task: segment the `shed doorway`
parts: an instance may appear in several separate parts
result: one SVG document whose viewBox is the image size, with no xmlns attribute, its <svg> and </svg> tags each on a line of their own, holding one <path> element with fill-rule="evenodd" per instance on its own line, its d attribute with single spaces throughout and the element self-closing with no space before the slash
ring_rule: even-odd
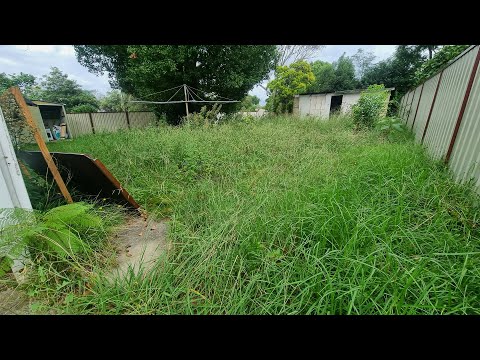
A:
<svg viewBox="0 0 480 360">
<path fill-rule="evenodd" d="M 341 108 L 343 97 L 343 95 L 336 95 L 331 97 L 330 114 L 331 115 L 336 114 L 334 113 L 339 113 Z"/>
</svg>

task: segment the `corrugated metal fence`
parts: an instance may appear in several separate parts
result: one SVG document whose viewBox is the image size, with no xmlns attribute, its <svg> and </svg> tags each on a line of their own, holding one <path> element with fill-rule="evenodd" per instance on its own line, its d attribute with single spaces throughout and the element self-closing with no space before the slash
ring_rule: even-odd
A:
<svg viewBox="0 0 480 360">
<path fill-rule="evenodd" d="M 97 113 L 69 113 L 66 117 L 66 122 L 73 138 L 83 135 L 104 132 L 114 132 L 121 129 L 142 128 L 154 124 L 156 118 L 154 112 L 99 112 Z"/>
<path fill-rule="evenodd" d="M 416 88 L 406 93 L 400 101 L 399 115 L 409 129 L 414 132 L 416 141 L 424 145 L 431 156 L 436 159 L 443 159 L 454 173 L 455 180 L 459 182 L 473 181 L 478 192 L 480 192 L 480 76 L 477 71 L 480 60 L 480 46 L 476 45 L 469 48 L 452 61 L 448 66 Z"/>
</svg>

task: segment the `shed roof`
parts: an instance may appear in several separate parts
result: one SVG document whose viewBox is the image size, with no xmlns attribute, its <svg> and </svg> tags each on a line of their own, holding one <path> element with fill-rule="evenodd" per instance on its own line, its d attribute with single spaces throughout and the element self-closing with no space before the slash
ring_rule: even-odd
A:
<svg viewBox="0 0 480 360">
<path fill-rule="evenodd" d="M 39 105 L 56 106 L 63 106 L 64 104 L 57 103 L 53 103 L 39 100 L 31 100 L 34 104 Z"/>
<path fill-rule="evenodd" d="M 333 94 L 331 95 L 340 94 L 351 94 L 362 93 L 360 92 L 365 91 L 368 89 L 356 89 L 352 90 L 348 90 L 331 92 L 326 93 L 316 92 L 314 92 L 302 93 L 298 95 L 295 96 L 304 95 L 322 95 Z M 393 87 L 389 88 L 385 88 L 385 90 L 391 91 L 395 89 L 396 88 Z"/>
</svg>

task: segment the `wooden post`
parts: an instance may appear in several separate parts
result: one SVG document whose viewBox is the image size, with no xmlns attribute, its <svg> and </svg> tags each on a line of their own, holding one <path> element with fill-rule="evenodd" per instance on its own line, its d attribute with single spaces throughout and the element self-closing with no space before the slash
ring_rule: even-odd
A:
<svg viewBox="0 0 480 360">
<path fill-rule="evenodd" d="M 92 133 L 95 134 L 95 130 L 92 117 L 92 115 L 89 111 L 88 115 L 89 113 L 90 126 L 91 124 Z"/>
<path fill-rule="evenodd" d="M 131 129 L 129 116 L 128 111 L 125 111 L 127 124 L 128 129 Z"/>
<path fill-rule="evenodd" d="M 186 88 L 186 84 L 184 84 L 184 90 L 185 100 L 186 110 L 186 114 L 187 118 L 189 116 L 188 103 Z"/>
<path fill-rule="evenodd" d="M 29 110 L 22 94 L 18 87 L 11 87 L 10 90 L 13 95 L 23 114 L 29 127 L 32 129 L 34 137 L 47 164 L 47 165 L 53 176 L 56 182 L 59 187 L 62 194 L 68 203 L 73 203 L 71 196 L 58 170 L 44 141 L 41 136 L 38 128 Z"/>
</svg>

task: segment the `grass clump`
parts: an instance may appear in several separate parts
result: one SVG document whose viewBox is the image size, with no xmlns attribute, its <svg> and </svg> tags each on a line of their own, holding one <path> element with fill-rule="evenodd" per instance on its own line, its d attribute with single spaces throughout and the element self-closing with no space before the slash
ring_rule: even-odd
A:
<svg viewBox="0 0 480 360">
<path fill-rule="evenodd" d="M 73 296 L 68 303 L 68 312 L 94 314 L 418 314 L 478 314 L 480 310 L 480 237 L 478 196 L 468 187 L 455 184 L 442 164 L 429 159 L 422 148 L 414 144 L 409 132 L 396 132 L 387 138 L 379 131 L 355 130 L 352 119 L 339 117 L 328 121 L 272 116 L 252 123 L 240 122 L 208 127 L 161 128 L 88 136 L 71 141 L 49 144 L 50 150 L 89 153 L 101 159 L 142 206 L 161 217 L 170 216 L 168 235 L 174 246 L 155 270 L 144 276 L 133 276 L 112 286 L 101 278 L 92 285 L 91 293 Z"/>
</svg>

